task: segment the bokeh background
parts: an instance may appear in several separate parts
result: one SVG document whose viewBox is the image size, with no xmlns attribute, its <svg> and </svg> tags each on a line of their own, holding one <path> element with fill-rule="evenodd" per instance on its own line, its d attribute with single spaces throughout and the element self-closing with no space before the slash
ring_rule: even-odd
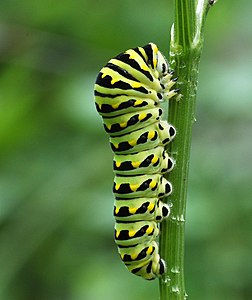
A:
<svg viewBox="0 0 252 300">
<path fill-rule="evenodd" d="M 158 281 L 147 282 L 128 273 L 119 259 L 113 238 L 112 154 L 100 118 L 95 110 L 93 98 L 93 83 L 100 68 L 110 58 L 126 49 L 153 41 L 158 44 L 163 53 L 168 53 L 170 30 L 173 18 L 173 0 L 110 1 L 92 0 L 73 1 L 31 0 L 0 0 L 0 277 L 0 300 L 129 300 L 149 300 L 158 299 Z M 206 28 L 204 49 L 201 62 L 197 103 L 197 121 L 194 127 L 191 158 L 186 230 L 186 255 L 185 259 L 187 291 L 191 299 L 208 300 L 237 300 L 252 299 L 252 261 L 251 257 L 252 167 L 251 157 L 252 141 L 252 86 L 251 82 L 252 58 L 251 18 L 252 2 L 243 0 L 230 2 L 220 0 L 209 14 Z"/>
</svg>

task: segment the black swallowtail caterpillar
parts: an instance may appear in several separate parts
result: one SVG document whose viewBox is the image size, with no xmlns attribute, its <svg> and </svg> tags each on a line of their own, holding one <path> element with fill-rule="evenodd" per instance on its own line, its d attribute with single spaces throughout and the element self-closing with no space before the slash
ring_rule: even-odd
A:
<svg viewBox="0 0 252 300">
<path fill-rule="evenodd" d="M 115 175 L 113 190 L 115 197 L 114 213 L 115 219 L 115 239 L 121 259 L 129 270 L 135 274 L 149 280 L 161 275 L 165 272 L 165 263 L 160 257 L 156 239 L 159 233 L 158 223 L 169 215 L 169 206 L 161 201 L 162 197 L 169 195 L 172 191 L 172 187 L 162 174 L 171 171 L 175 163 L 165 150 L 165 146 L 175 137 L 176 132 L 174 127 L 161 119 L 163 113 L 159 102 L 169 99 L 177 93 L 176 89 L 171 90 L 176 81 L 173 77 L 173 72 L 169 70 L 168 63 L 155 44 L 150 43 L 143 47 L 137 47 L 126 51 L 111 59 L 101 70 L 96 80 L 95 87 L 95 102 L 98 113 L 102 116 L 105 130 L 109 134 L 111 147 L 114 153 L 113 167 Z"/>
</svg>

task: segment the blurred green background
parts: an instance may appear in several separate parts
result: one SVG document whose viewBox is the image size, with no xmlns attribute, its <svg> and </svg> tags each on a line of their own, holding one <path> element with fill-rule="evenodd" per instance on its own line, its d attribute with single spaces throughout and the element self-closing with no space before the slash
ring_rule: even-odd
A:
<svg viewBox="0 0 252 300">
<path fill-rule="evenodd" d="M 129 300 L 149 300 L 158 299 L 158 281 L 147 282 L 128 273 L 119 259 L 113 237 L 112 153 L 100 119 L 94 108 L 93 85 L 98 72 L 108 59 L 128 48 L 146 44 L 150 41 L 156 42 L 163 53 L 167 53 L 171 26 L 173 18 L 173 0 L 105 1 L 0 0 L 0 237 L 0 300 L 7 300 Z M 197 121 L 194 127 L 191 158 L 186 230 L 186 286 L 190 299 L 219 300 L 231 300 L 252 299 L 251 219 L 252 167 L 251 157 L 252 107 L 252 56 L 251 17 L 252 2 L 242 1 L 220 1 L 210 12 L 206 28 L 205 43 L 201 63 L 197 104 Z"/>
</svg>

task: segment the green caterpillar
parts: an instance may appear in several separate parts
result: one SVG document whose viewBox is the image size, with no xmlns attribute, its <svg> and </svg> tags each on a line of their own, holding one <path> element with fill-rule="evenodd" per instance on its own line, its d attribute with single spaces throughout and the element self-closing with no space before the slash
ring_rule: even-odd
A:
<svg viewBox="0 0 252 300">
<path fill-rule="evenodd" d="M 111 147 L 114 153 L 113 167 L 115 175 L 113 190 L 115 197 L 114 212 L 115 222 L 115 239 L 121 259 L 131 272 L 146 279 L 150 280 L 162 275 L 165 271 L 165 263 L 160 257 L 156 240 L 159 233 L 159 223 L 170 214 L 169 206 L 160 200 L 164 197 L 172 193 L 172 185 L 164 178 L 163 174 L 172 170 L 174 162 L 165 149 L 165 145 L 172 141 L 176 134 L 175 128 L 162 119 L 162 110 L 159 102 L 167 100 L 176 95 L 178 90 L 171 89 L 177 80 L 173 76 L 173 72 L 169 70 L 168 63 L 155 44 L 150 43 L 145 46 L 130 49 L 110 60 L 101 70 L 96 80 L 94 93 L 96 109 L 103 119 L 105 131 L 109 134 Z"/>
</svg>

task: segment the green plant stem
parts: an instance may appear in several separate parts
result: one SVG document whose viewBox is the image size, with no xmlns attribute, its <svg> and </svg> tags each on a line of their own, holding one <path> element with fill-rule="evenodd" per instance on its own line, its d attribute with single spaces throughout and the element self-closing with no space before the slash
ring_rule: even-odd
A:
<svg viewBox="0 0 252 300">
<path fill-rule="evenodd" d="M 172 205 L 170 218 L 161 224 L 160 250 L 161 256 L 167 262 L 167 274 L 162 278 L 160 278 L 160 300 L 179 300 L 186 299 L 185 283 L 184 278 L 184 236 L 185 226 L 186 204 L 188 180 L 189 161 L 191 144 L 192 128 L 195 118 L 194 114 L 198 79 L 199 64 L 203 41 L 203 33 L 206 16 L 210 6 L 206 0 L 199 0 L 195 5 L 195 0 L 175 0 L 175 20 L 172 32 L 172 36 L 170 50 L 170 57 L 171 65 L 179 79 L 176 86 L 180 89 L 180 97 L 179 101 L 174 99 L 169 102 L 169 113 L 168 118 L 169 122 L 175 126 L 177 133 L 175 140 L 168 146 L 168 152 L 175 158 L 176 162 L 174 170 L 168 174 L 168 178 L 173 186 L 173 193 L 170 201 Z"/>
</svg>

